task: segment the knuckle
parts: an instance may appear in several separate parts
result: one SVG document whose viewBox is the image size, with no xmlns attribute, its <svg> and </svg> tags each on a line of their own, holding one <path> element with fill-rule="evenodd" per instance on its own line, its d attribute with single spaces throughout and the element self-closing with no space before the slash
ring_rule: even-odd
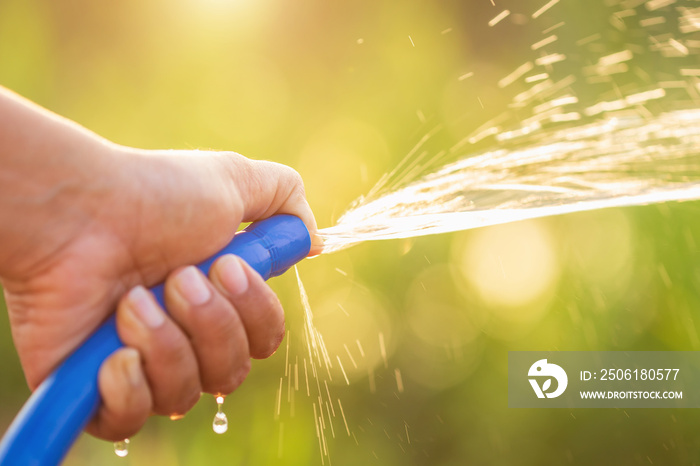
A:
<svg viewBox="0 0 700 466">
<path fill-rule="evenodd" d="M 152 349 L 160 354 L 165 360 L 177 362 L 185 360 L 188 354 L 188 340 L 180 330 L 174 328 L 168 333 L 158 338 L 157 342 L 153 344 L 158 346 Z"/>
<path fill-rule="evenodd" d="M 214 330 L 221 325 L 226 325 L 227 322 L 232 319 L 233 310 L 231 305 L 221 296 L 215 296 L 215 298 L 210 300 L 203 308 L 191 313 L 190 316 L 191 325 L 195 326 L 198 330 Z"/>
<path fill-rule="evenodd" d="M 226 151 L 218 153 L 223 156 L 219 160 L 227 166 L 225 167 L 235 170 L 246 169 L 250 161 L 248 158 L 236 152 L 230 151 Z"/>
<path fill-rule="evenodd" d="M 204 342 L 210 346 L 219 344 L 222 345 L 231 338 L 236 335 L 240 322 L 236 317 L 235 311 L 229 303 L 221 302 L 201 312 L 193 313 L 190 324 L 191 328 L 190 331 L 195 341 Z"/>
<path fill-rule="evenodd" d="M 295 186 L 295 188 L 292 194 L 292 196 L 296 202 L 306 202 L 306 194 L 305 189 L 303 183 Z"/>
<path fill-rule="evenodd" d="M 285 168 L 287 171 L 288 178 L 290 181 L 291 187 L 290 192 L 290 196 L 296 196 L 300 197 L 305 198 L 305 190 L 304 186 L 303 179 L 299 172 L 292 168 L 286 166 Z"/>
<path fill-rule="evenodd" d="M 242 155 L 235 152 L 221 152 L 222 157 L 216 158 L 224 172 L 233 180 L 237 180 L 239 183 L 250 180 L 255 177 L 255 172 L 252 160 Z"/>
<path fill-rule="evenodd" d="M 303 179 L 299 172 L 296 170 L 288 166 L 286 166 L 286 168 L 293 183 L 303 189 Z"/>
</svg>

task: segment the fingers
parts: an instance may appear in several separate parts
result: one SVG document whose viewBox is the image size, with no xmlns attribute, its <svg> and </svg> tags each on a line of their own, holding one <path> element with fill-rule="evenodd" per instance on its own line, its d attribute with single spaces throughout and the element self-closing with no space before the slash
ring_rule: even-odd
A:
<svg viewBox="0 0 700 466">
<path fill-rule="evenodd" d="M 120 337 L 124 344 L 137 350 L 141 356 L 144 370 L 153 397 L 153 413 L 165 415 L 180 415 L 186 413 L 199 399 L 201 392 L 197 363 L 192 347 L 186 335 L 160 307 L 150 292 L 140 286 L 131 290 L 121 302 L 117 310 L 117 329 Z"/>
<path fill-rule="evenodd" d="M 239 257 L 232 255 L 227 255 L 218 259 L 212 266 L 210 272 L 211 280 L 217 288 L 232 303 L 245 327 L 249 345 L 250 355 L 255 358 L 265 358 L 271 355 L 278 347 L 284 336 L 284 313 L 281 305 L 276 295 L 264 281 L 261 276 Z"/>
<path fill-rule="evenodd" d="M 192 266 L 188 266 L 175 273 L 166 281 L 165 290 L 166 305 L 172 317 L 180 326 L 187 335 L 196 356 L 203 391 L 215 394 L 228 394 L 235 390 L 244 380 L 250 369 L 249 343 L 245 328 L 238 313 L 231 303 L 210 283 L 200 271 Z"/>
<path fill-rule="evenodd" d="M 182 268 L 169 276 L 165 284 L 164 294 L 169 316 L 157 303 L 151 293 L 142 287 L 133 288 L 121 302 L 117 311 L 117 331 L 127 348 L 118 351 L 106 361 L 100 372 L 99 381 L 103 404 L 88 429 L 92 434 L 115 441 L 131 436 L 142 426 L 149 414 L 177 415 L 186 413 L 197 401 L 202 391 L 217 394 L 229 394 L 241 384 L 250 370 L 250 357 L 261 358 L 268 357 L 277 349 L 284 336 L 284 315 L 280 302 L 258 273 L 237 256 L 227 255 L 217 260 L 211 268 L 209 280 L 194 266 Z"/>
<path fill-rule="evenodd" d="M 252 161 L 237 154 L 232 160 L 235 167 L 240 194 L 243 205 L 243 221 L 253 221 L 284 213 L 297 216 L 304 222 L 308 229 L 312 239 L 311 256 L 320 253 L 322 246 L 321 240 L 317 235 L 317 226 L 314 216 L 306 199 L 302 178 L 296 171 L 289 167 L 281 164 L 264 161 Z"/>
<path fill-rule="evenodd" d="M 140 429 L 147 419 L 151 411 L 152 402 L 150 392 L 145 377 L 142 371 L 140 357 L 136 350 L 129 348 L 124 348 L 117 351 L 105 361 L 100 370 L 98 380 L 100 393 L 103 401 L 96 416 L 92 420 L 86 429 L 91 434 L 104 439 L 115 441 L 130 437 Z"/>
</svg>

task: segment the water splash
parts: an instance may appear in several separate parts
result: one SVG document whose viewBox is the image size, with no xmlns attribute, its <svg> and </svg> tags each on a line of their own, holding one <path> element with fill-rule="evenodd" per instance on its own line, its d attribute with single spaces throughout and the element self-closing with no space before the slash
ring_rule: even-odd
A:
<svg viewBox="0 0 700 466">
<path fill-rule="evenodd" d="M 316 399 L 313 403 L 314 418 L 322 465 L 327 458 L 330 464 L 330 459 L 326 435 L 326 430 L 330 428 L 333 437 L 335 437 L 332 425 L 331 410 L 335 418 L 335 410 L 331 408 L 333 404 L 328 387 L 327 381 L 332 379 L 331 372 L 333 365 L 321 333 L 317 329 L 314 324 L 313 315 L 306 291 L 299 274 L 298 268 L 294 266 L 302 305 L 304 309 L 304 339 L 308 356 L 304 360 L 304 366 L 306 374 L 307 395 L 311 395 L 307 366 L 307 358 L 311 371 L 311 376 L 316 386 Z M 326 388 L 327 400 L 324 400 L 324 392 L 321 388 L 321 380 L 322 378 Z M 328 417 L 327 423 L 324 414 L 324 404 Z"/>
<path fill-rule="evenodd" d="M 602 17 L 607 12 L 607 21 L 590 27 L 590 35 L 580 38 L 560 29 L 567 21 L 543 21 L 562 9 L 559 0 L 548 0 L 529 15 L 544 26 L 542 36 L 529 45 L 532 56 L 511 69 L 504 70 L 503 78 L 494 83 L 499 93 L 512 92 L 506 111 L 474 130 L 451 148 L 434 153 L 423 146 L 440 128 L 427 134 L 396 169 L 386 174 L 366 196 L 359 198 L 334 226 L 320 230 L 325 253 L 331 253 L 363 241 L 409 237 L 450 232 L 532 218 L 603 208 L 700 199 L 700 46 L 700 9 L 693 0 L 610 1 L 595 3 Z M 494 30 L 504 26 L 508 17 L 505 10 L 488 23 Z M 624 45 L 608 38 L 624 33 Z"/>
<path fill-rule="evenodd" d="M 217 412 L 212 423 L 212 427 L 214 432 L 218 434 L 224 434 L 228 429 L 228 420 L 226 415 L 223 411 L 224 396 L 216 396 Z"/>
<path fill-rule="evenodd" d="M 122 458 L 127 456 L 129 452 L 129 448 L 130 440 L 127 438 L 120 441 L 114 442 L 114 451 L 117 456 Z"/>
<path fill-rule="evenodd" d="M 402 238 L 450 232 L 532 218 L 603 208 L 700 199 L 700 108 L 665 113 L 652 118 L 636 115 L 616 116 L 578 127 L 539 132 L 519 147 L 492 150 L 454 162 L 401 188 L 373 198 L 363 199 L 341 217 L 335 226 L 321 230 L 325 253 L 331 253 L 363 241 Z"/>
</svg>

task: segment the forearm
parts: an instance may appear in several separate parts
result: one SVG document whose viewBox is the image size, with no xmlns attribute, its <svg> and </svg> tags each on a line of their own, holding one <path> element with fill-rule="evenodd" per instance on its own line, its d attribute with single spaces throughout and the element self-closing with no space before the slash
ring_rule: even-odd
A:
<svg viewBox="0 0 700 466">
<path fill-rule="evenodd" d="M 50 232 L 54 237 L 67 239 L 68 232 L 62 230 L 66 216 L 54 215 L 55 222 L 36 225 L 46 221 L 46 212 L 62 213 L 71 216 L 84 215 L 84 205 L 72 202 L 77 191 L 84 188 L 87 181 L 96 176 L 97 168 L 102 162 L 93 155 L 99 152 L 97 148 L 109 144 L 80 126 L 48 111 L 5 89 L 0 86 L 0 276 L 3 276 L 4 264 L 27 262 L 26 266 L 31 267 L 30 243 L 35 249 L 37 242 L 32 236 L 38 231 Z"/>
</svg>

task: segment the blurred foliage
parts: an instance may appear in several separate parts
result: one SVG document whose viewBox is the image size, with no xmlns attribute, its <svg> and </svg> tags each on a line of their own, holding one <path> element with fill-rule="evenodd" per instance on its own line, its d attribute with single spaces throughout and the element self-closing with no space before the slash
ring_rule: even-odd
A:
<svg viewBox="0 0 700 466">
<path fill-rule="evenodd" d="M 0 83 L 118 143 L 149 148 L 212 148 L 288 164 L 301 172 L 320 226 L 330 226 L 355 198 L 367 192 L 380 176 L 393 168 L 423 135 L 440 124 L 443 128 L 432 144 L 449 148 L 487 120 L 503 112 L 512 95 L 494 84 L 533 54 L 530 48 L 545 28 L 566 20 L 559 34 L 579 38 L 611 26 L 601 2 L 561 2 L 535 23 L 529 15 L 545 3 L 541 0 L 499 1 L 391 1 L 171 0 L 103 2 L 80 0 L 0 0 Z M 362 245 L 302 263 L 299 268 L 319 327 L 333 357 L 342 356 L 351 384 L 336 376 L 330 387 L 334 397 L 342 400 L 350 437 L 339 415 L 333 420 L 335 437 L 327 440 L 333 465 L 594 464 L 692 464 L 700 454 L 695 410 L 520 410 L 507 408 L 507 352 L 511 350 L 700 350 L 698 332 L 700 237 L 697 202 L 584 213 L 433 237 Z M 108 444 L 83 435 L 66 462 L 75 465 L 322 464 L 310 398 L 284 384 L 278 417 L 275 409 L 286 360 L 301 360 L 302 311 L 295 277 L 290 273 L 271 282 L 288 311 L 289 344 L 268 360 L 255 362 L 249 380 L 224 404 L 231 426 L 221 437 L 210 430 L 216 402 L 208 395 L 182 420 L 152 419 L 132 441 L 130 456 L 118 460 Z M 28 394 L 10 337 L 6 313 L 1 313 L 0 423 L 6 427 Z M 604 35 L 603 44 L 611 49 L 634 40 L 634 31 Z M 507 6 L 511 16 L 492 29 L 486 23 Z M 389 354 L 385 363 L 379 345 L 380 331 Z M 579 95 L 600 95 L 601 90 L 579 89 Z M 358 366 L 350 365 L 345 345 Z"/>
</svg>

